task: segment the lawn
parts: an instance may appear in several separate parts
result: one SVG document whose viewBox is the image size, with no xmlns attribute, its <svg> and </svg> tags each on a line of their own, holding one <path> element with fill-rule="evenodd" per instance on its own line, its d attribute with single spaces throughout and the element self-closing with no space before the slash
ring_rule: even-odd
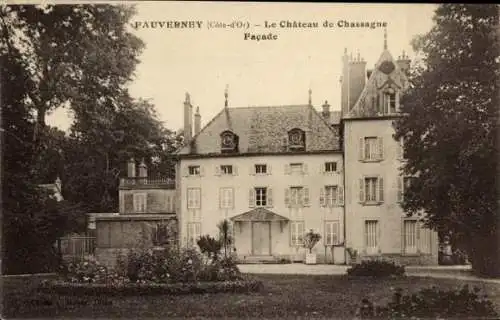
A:
<svg viewBox="0 0 500 320">
<path fill-rule="evenodd" d="M 97 317 L 116 318 L 120 317 L 141 318 L 149 317 L 168 318 L 182 318 L 186 317 L 197 318 L 284 318 L 295 317 L 318 318 L 352 318 L 358 302 L 366 296 L 376 303 L 386 302 L 391 298 L 391 288 L 401 287 L 405 291 L 415 291 L 421 288 L 435 285 L 443 289 L 457 288 L 465 284 L 478 286 L 495 304 L 497 311 L 500 311 L 500 285 L 458 280 L 411 277 L 401 279 L 357 280 L 349 280 L 340 276 L 268 275 L 254 276 L 263 281 L 265 288 L 260 293 L 244 294 L 198 294 L 178 296 L 153 296 L 121 297 L 104 296 L 88 297 L 64 296 L 49 296 L 35 292 L 40 279 L 3 278 L 3 307 L 2 318 L 25 317 L 77 317 L 82 318 Z"/>
</svg>

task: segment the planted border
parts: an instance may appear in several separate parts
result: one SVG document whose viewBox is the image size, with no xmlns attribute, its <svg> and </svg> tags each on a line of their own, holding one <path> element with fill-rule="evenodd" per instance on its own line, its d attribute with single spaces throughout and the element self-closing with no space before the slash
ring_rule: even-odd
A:
<svg viewBox="0 0 500 320">
<path fill-rule="evenodd" d="M 167 284 L 157 283 L 135 283 L 113 284 L 91 283 L 74 283 L 59 281 L 46 282 L 37 289 L 44 293 L 70 295 L 163 295 L 201 294 L 208 293 L 241 293 L 256 292 L 262 289 L 263 285 L 261 281 L 252 279 L 244 280 L 212 282 L 200 282 L 178 283 Z"/>
</svg>

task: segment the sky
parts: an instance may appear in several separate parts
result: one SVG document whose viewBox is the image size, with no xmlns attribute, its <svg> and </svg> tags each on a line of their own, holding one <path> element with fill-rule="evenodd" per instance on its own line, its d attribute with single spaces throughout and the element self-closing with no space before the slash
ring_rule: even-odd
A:
<svg viewBox="0 0 500 320">
<path fill-rule="evenodd" d="M 148 99 L 153 102 L 164 125 L 171 130 L 180 130 L 183 124 L 183 103 L 186 91 L 190 93 L 192 105 L 200 108 L 202 127 L 224 107 L 224 92 L 227 86 L 230 107 L 308 104 L 308 90 L 312 89 L 312 103 L 319 110 L 326 99 L 333 110 L 340 110 L 340 78 L 342 69 L 341 58 L 345 48 L 356 57 L 358 53 L 367 63 L 367 69 L 372 68 L 383 49 L 384 28 L 339 27 L 338 22 L 386 22 L 388 49 L 396 59 L 404 50 L 411 59 L 415 56 L 410 41 L 417 35 L 428 32 L 432 26 L 432 17 L 436 6 L 431 4 L 367 4 L 311 3 L 167 2 L 155 1 L 136 3 L 137 12 L 129 29 L 144 41 L 145 48 L 139 58 L 140 62 L 129 88 L 133 97 Z M 66 109 L 60 108 L 48 117 L 48 123 L 66 130 L 72 121 Z M 203 28 L 165 28 L 167 21 L 201 21 Z M 279 28 L 280 21 L 316 22 L 320 25 L 316 28 Z M 216 22 L 230 24 L 236 21 L 248 25 L 248 29 L 230 28 L 207 28 Z M 278 37 L 274 40 L 245 40 L 245 33 L 256 35 L 273 35 Z M 151 21 L 164 21 L 164 28 L 152 28 Z M 266 20 L 268 25 L 276 22 L 277 28 L 265 28 Z M 332 23 L 333 27 L 322 27 L 325 21 Z"/>
</svg>

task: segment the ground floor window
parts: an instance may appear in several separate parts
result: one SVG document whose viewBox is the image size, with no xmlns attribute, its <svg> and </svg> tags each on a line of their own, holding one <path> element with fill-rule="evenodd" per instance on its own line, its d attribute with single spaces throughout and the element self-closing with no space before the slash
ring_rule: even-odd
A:
<svg viewBox="0 0 500 320">
<path fill-rule="evenodd" d="M 324 244 L 329 246 L 333 245 L 337 245 L 339 242 L 339 221 L 325 221 L 325 227 Z"/>
<path fill-rule="evenodd" d="M 189 246 L 193 246 L 197 245 L 197 242 L 201 235 L 201 223 L 196 222 L 192 222 L 187 224 L 187 243 Z"/>
<path fill-rule="evenodd" d="M 374 254 L 378 252 L 379 243 L 378 228 L 379 228 L 377 220 L 366 220 L 365 223 L 365 247 L 367 251 L 368 254 Z"/>
<path fill-rule="evenodd" d="M 410 254 L 418 252 L 417 251 L 417 245 L 418 241 L 417 232 L 417 221 L 415 220 L 405 220 L 403 223 L 403 237 L 404 241 L 403 243 L 404 247 L 404 251 L 406 254 Z"/>
<path fill-rule="evenodd" d="M 290 223 L 290 227 L 291 245 L 294 246 L 302 246 L 303 244 L 303 238 L 305 231 L 305 226 L 303 221 L 294 221 Z"/>
</svg>

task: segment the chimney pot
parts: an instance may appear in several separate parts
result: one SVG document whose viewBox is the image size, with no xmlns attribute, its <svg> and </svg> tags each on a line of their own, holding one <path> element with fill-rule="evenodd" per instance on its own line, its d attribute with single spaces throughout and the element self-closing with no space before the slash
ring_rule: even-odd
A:
<svg viewBox="0 0 500 320">
<path fill-rule="evenodd" d="M 134 178 L 136 175 L 136 166 L 134 158 L 130 158 L 127 164 L 127 176 L 130 178 Z"/>
</svg>

